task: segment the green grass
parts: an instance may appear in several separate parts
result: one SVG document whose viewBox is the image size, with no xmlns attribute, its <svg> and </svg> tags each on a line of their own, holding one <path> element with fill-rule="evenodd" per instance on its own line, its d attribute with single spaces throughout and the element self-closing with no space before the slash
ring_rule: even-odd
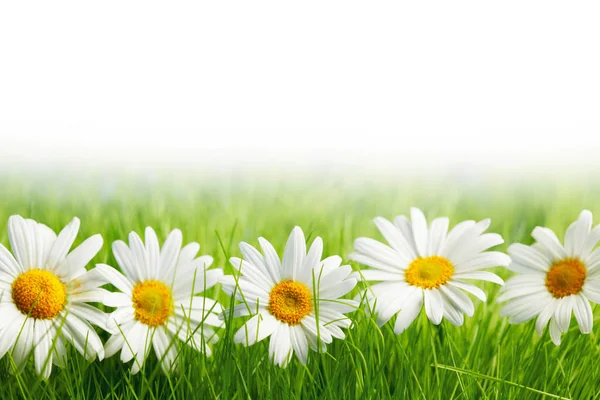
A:
<svg viewBox="0 0 600 400">
<path fill-rule="evenodd" d="M 219 333 L 221 337 L 209 359 L 184 347 L 179 355 L 180 373 L 165 377 L 152 355 L 139 375 L 129 375 L 130 364 L 122 365 L 118 356 L 90 364 L 72 350 L 66 370 L 55 367 L 48 382 L 37 378 L 31 361 L 21 374 L 13 375 L 8 357 L 0 361 L 0 398 L 65 399 L 179 399 L 188 398 L 251 399 L 365 398 L 426 399 L 525 399 L 556 398 L 589 399 L 599 397 L 597 387 L 600 380 L 600 310 L 596 307 L 594 333 L 581 336 L 573 320 L 560 348 L 551 343 L 547 333 L 539 339 L 532 322 L 512 327 L 499 314 L 500 307 L 494 302 L 499 288 L 492 283 L 482 285 L 490 297 L 486 305 L 475 299 L 475 315 L 458 328 L 444 321 L 439 327 L 429 323 L 423 312 L 405 334 L 394 336 L 391 322 L 379 329 L 371 318 L 359 311 L 352 316 L 357 326 L 347 332 L 347 339 L 330 344 L 327 354 L 310 353 L 307 367 L 294 360 L 285 370 L 271 365 L 268 359 L 268 340 L 248 348 L 233 344 L 232 335 L 246 320 L 238 317 Z M 110 251 L 110 242 L 125 237 L 132 230 L 142 233 L 145 226 L 154 226 L 162 241 L 172 228 L 182 229 L 185 243 L 195 240 L 201 244 L 201 253 L 214 255 L 216 266 L 232 272 L 225 260 L 232 255 L 241 256 L 237 246 L 241 240 L 256 245 L 258 236 L 265 236 L 281 252 L 294 225 L 301 226 L 311 242 L 315 236 L 322 236 L 326 255 L 340 254 L 345 260 L 356 237 L 365 236 L 381 239 L 371 221 L 376 216 L 390 217 L 408 213 L 410 205 L 422 207 L 428 218 L 448 215 L 452 226 L 464 219 L 492 218 L 491 231 L 502 234 L 506 242 L 499 250 L 514 242 L 531 243 L 530 232 L 538 224 L 555 229 L 559 237 L 584 207 L 600 216 L 600 193 L 581 182 L 523 185 L 484 179 L 457 186 L 453 180 L 385 179 L 363 184 L 349 184 L 340 179 L 301 179 L 287 183 L 226 179 L 220 182 L 182 177 L 142 183 L 132 179 L 109 184 L 91 178 L 77 182 L 0 178 L 0 241 L 7 246 L 6 220 L 15 213 L 38 220 L 58 231 L 75 215 L 83 221 L 76 244 L 95 233 L 102 233 L 106 244 L 93 262 L 117 265 Z M 231 301 L 218 287 L 207 293 L 228 307 Z M 495 271 L 505 279 L 512 274 L 498 267 Z M 100 332 L 103 341 L 109 336 Z"/>
</svg>

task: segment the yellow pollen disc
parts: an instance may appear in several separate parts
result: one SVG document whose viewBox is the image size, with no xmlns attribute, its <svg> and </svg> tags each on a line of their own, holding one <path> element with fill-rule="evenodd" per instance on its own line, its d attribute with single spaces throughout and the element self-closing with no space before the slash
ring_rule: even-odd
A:
<svg viewBox="0 0 600 400">
<path fill-rule="evenodd" d="M 454 268 L 451 262 L 444 257 L 436 256 L 431 256 L 427 257 L 420 257 L 412 261 L 405 272 L 405 280 L 411 285 L 427 289 L 438 288 L 450 280 L 454 273 Z"/>
<path fill-rule="evenodd" d="M 289 280 L 284 280 L 272 288 L 269 296 L 268 311 L 277 319 L 290 325 L 296 325 L 300 324 L 301 320 L 311 312 L 313 308 L 312 298 L 312 294 L 308 287 L 302 283 Z"/>
<path fill-rule="evenodd" d="M 52 319 L 63 309 L 66 302 L 66 286 L 52 273 L 46 270 L 33 269 L 19 275 L 12 283 L 12 297 L 15 305 L 22 313 L 36 319 Z"/>
<path fill-rule="evenodd" d="M 162 325 L 167 321 L 168 317 L 174 313 L 174 308 L 170 288 L 162 282 L 154 280 L 147 280 L 136 284 L 132 292 L 132 299 L 134 310 L 134 315 L 136 319 L 145 324 L 151 326 L 157 326 Z"/>
<path fill-rule="evenodd" d="M 582 289 L 586 276 L 586 269 L 584 264 L 578 259 L 571 258 L 560 261 L 551 266 L 546 277 L 546 286 L 551 294 L 556 298 L 561 298 L 570 295 L 579 293 Z"/>
</svg>

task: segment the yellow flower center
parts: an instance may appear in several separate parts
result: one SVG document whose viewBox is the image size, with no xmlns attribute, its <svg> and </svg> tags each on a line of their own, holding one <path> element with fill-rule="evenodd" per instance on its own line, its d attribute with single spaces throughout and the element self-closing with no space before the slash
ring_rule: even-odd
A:
<svg viewBox="0 0 600 400">
<path fill-rule="evenodd" d="M 63 309 L 66 302 L 66 285 L 59 280 L 54 274 L 46 270 L 32 269 L 19 275 L 12 283 L 12 297 L 15 305 L 22 313 L 36 319 L 52 319 Z"/>
<path fill-rule="evenodd" d="M 302 283 L 289 280 L 284 280 L 271 289 L 267 310 L 277 319 L 290 325 L 296 325 L 300 324 L 301 320 L 311 312 L 313 308 L 312 298 L 312 294 L 308 287 Z"/>
<path fill-rule="evenodd" d="M 157 326 L 162 325 L 167 321 L 168 317 L 174 313 L 174 309 L 171 291 L 168 286 L 162 282 L 154 280 L 147 280 L 136 284 L 132 292 L 132 299 L 134 310 L 134 315 L 136 319 L 145 324 L 151 326 Z"/>
<path fill-rule="evenodd" d="M 550 293 L 556 298 L 561 298 L 570 295 L 579 293 L 583 286 L 586 276 L 586 270 L 585 266 L 580 260 L 573 258 L 569 258 L 556 263 L 550 267 L 546 277 L 546 286 Z"/>
<path fill-rule="evenodd" d="M 426 289 L 438 288 L 450 280 L 454 273 L 454 268 L 451 262 L 444 257 L 436 256 L 430 256 L 428 257 L 420 257 L 412 261 L 405 272 L 405 280 L 411 285 L 420 287 Z"/>
</svg>

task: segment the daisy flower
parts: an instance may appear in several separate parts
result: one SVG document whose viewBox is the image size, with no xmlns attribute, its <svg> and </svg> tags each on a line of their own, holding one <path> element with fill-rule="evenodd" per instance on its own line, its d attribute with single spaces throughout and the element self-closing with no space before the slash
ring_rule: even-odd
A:
<svg viewBox="0 0 600 400">
<path fill-rule="evenodd" d="M 101 248 L 104 241 L 99 234 L 90 237 L 69 253 L 79 229 L 80 221 L 76 217 L 57 235 L 47 226 L 30 219 L 15 215 L 8 219 L 8 236 L 14 256 L 0 243 L 0 359 L 9 351 L 18 369 L 22 369 L 33 351 L 36 373 L 46 379 L 50 376 L 53 363 L 64 368 L 67 353 L 65 344 L 69 342 L 89 360 L 104 358 L 104 349 L 101 341 L 90 322 L 104 328 L 107 315 L 85 302 L 100 302 L 107 291 L 97 287 L 106 283 L 94 268 L 88 271 L 85 267 Z"/>
<path fill-rule="evenodd" d="M 195 294 L 213 287 L 223 274 L 221 269 L 208 270 L 214 259 L 207 255 L 195 258 L 201 246 L 193 241 L 182 248 L 182 232 L 177 229 L 171 231 L 161 250 L 155 231 L 148 226 L 145 231 L 145 245 L 135 232 L 129 233 L 129 246 L 123 241 L 115 241 L 112 246 L 114 256 L 124 274 L 106 264 L 98 264 L 96 269 L 121 292 L 109 293 L 104 300 L 104 304 L 117 309 L 108 316 L 107 328 L 115 332 L 105 344 L 106 357 L 110 357 L 120 351 L 120 360 L 125 363 L 135 358 L 131 371 L 133 375 L 141 369 L 152 345 L 165 373 L 173 371 L 178 353 L 176 338 L 210 357 L 211 350 L 208 344 L 216 342 L 218 338 L 214 328 L 223 326 L 217 315 L 223 310 L 216 301 Z"/>
<path fill-rule="evenodd" d="M 502 237 L 494 233 L 483 233 L 490 226 L 490 220 L 461 222 L 448 232 L 449 221 L 446 217 L 434 219 L 428 227 L 424 214 L 418 208 L 411 208 L 411 221 L 404 216 L 397 216 L 393 223 L 381 217 L 374 218 L 375 224 L 390 246 L 369 238 L 356 238 L 354 245 L 356 251 L 349 255 L 350 259 L 373 268 L 361 271 L 365 280 L 381 282 L 372 285 L 363 292 L 370 309 L 377 314 L 377 323 L 381 326 L 397 314 L 393 332 L 400 334 L 415 320 L 423 307 L 429 320 L 437 325 L 445 318 L 454 325 L 459 326 L 464 323 L 464 315 L 473 316 L 474 306 L 466 292 L 486 302 L 486 294 L 478 287 L 467 281 L 482 280 L 502 284 L 502 279 L 491 272 L 481 271 L 486 268 L 509 265 L 509 256 L 499 252 L 485 252 L 489 248 L 503 243 Z"/>
<path fill-rule="evenodd" d="M 242 328 L 237 331 L 234 338 L 234 342 L 250 346 L 270 336 L 269 353 L 271 360 L 277 365 L 285 368 L 295 353 L 301 363 L 306 364 L 309 346 L 315 351 L 326 352 L 326 345 L 332 342 L 333 338 L 343 339 L 345 335 L 341 328 L 348 328 L 352 322 L 344 314 L 355 310 L 358 303 L 352 300 L 338 299 L 353 289 L 359 280 L 348 265 L 341 266 L 341 259 L 338 255 L 322 259 L 323 243 L 320 237 L 315 238 L 307 254 L 305 238 L 302 229 L 295 226 L 286 244 L 282 262 L 272 245 L 262 237 L 258 239 L 264 254 L 243 241 L 239 246 L 244 259 L 232 257 L 229 263 L 241 273 L 238 279 L 230 275 L 222 279 L 223 289 L 230 294 L 236 292 L 236 297 L 245 303 L 234 306 L 232 313 L 234 317 L 252 315 Z"/>
<path fill-rule="evenodd" d="M 568 330 L 573 313 L 582 333 L 586 334 L 592 331 L 593 318 L 590 302 L 600 303 L 600 250 L 593 250 L 600 239 L 600 224 L 592 230 L 592 213 L 584 209 L 576 221 L 569 226 L 564 237 L 564 247 L 552 230 L 542 227 L 533 228 L 532 237 L 537 241 L 531 246 L 516 243 L 507 248 L 512 260 L 508 269 L 520 274 L 508 280 L 498 301 L 506 303 L 500 312 L 504 316 L 509 316 L 509 322 L 516 324 L 530 320 L 537 316 L 536 331 L 541 336 L 548 322 L 551 340 L 558 346 L 561 342 L 561 334 Z"/>
</svg>

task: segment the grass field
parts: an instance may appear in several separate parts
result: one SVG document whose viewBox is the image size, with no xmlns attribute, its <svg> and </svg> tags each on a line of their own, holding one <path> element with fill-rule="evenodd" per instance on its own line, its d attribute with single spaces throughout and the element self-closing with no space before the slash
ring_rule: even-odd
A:
<svg viewBox="0 0 600 400">
<path fill-rule="evenodd" d="M 122 365 L 118 356 L 89 364 L 73 350 L 66 370 L 55 368 L 48 382 L 36 377 L 32 363 L 19 375 L 11 374 L 8 359 L 0 360 L 0 399 L 26 398 L 39 399 L 181 399 L 185 398 L 254 399 L 258 398 L 291 399 L 389 398 L 402 399 L 527 399 L 556 398 L 591 399 L 600 397 L 600 309 L 595 308 L 595 328 L 591 335 L 581 335 L 573 321 L 559 348 L 550 342 L 547 331 L 541 339 L 534 333 L 534 322 L 513 326 L 499 315 L 500 306 L 495 303 L 499 286 L 486 282 L 483 287 L 490 297 L 486 305 L 475 299 L 475 315 L 458 328 L 445 321 L 438 327 L 428 323 L 423 311 L 408 331 L 396 337 L 390 323 L 380 328 L 361 310 L 352 315 L 357 327 L 347 331 L 347 339 L 330 344 L 327 354 L 310 353 L 307 367 L 294 359 L 286 370 L 271 365 L 268 358 L 268 340 L 248 348 L 233 344 L 233 334 L 246 318 L 237 318 L 222 331 L 209 359 L 184 347 L 179 357 L 180 373 L 166 377 L 152 356 L 138 375 L 129 375 L 130 364 Z M 215 257 L 215 265 L 233 271 L 226 261 L 230 255 L 240 256 L 237 244 L 243 240 L 256 246 L 259 235 L 269 239 L 281 254 L 292 227 L 300 225 L 308 237 L 322 236 L 326 255 L 340 254 L 344 259 L 352 250 L 353 240 L 361 235 L 381 239 L 372 222 L 372 217 L 407 214 L 411 205 L 421 207 L 429 218 L 448 215 L 452 226 L 464 219 L 492 218 L 490 231 L 500 233 L 506 240 L 500 251 L 513 242 L 531 243 L 530 232 L 537 224 L 551 227 L 562 238 L 565 229 L 584 207 L 593 211 L 600 223 L 600 192 L 582 181 L 525 185 L 482 179 L 456 185 L 453 180 L 401 179 L 351 185 L 340 178 L 261 182 L 250 179 L 221 181 L 163 177 L 143 185 L 132 179 L 99 184 L 91 178 L 75 183 L 38 178 L 34 181 L 0 177 L 0 241 L 7 246 L 6 220 L 14 213 L 35 219 L 59 230 L 74 216 L 81 218 L 81 228 L 76 244 L 96 232 L 104 236 L 104 247 L 94 261 L 117 265 L 110 251 L 110 243 L 134 230 L 141 234 L 145 225 L 155 227 L 161 241 L 172 228 L 181 228 L 185 242 L 196 241 L 201 244 L 201 253 Z M 228 307 L 231 301 L 218 286 L 207 294 Z M 506 279 L 512 274 L 498 267 L 494 272 Z"/>
</svg>

